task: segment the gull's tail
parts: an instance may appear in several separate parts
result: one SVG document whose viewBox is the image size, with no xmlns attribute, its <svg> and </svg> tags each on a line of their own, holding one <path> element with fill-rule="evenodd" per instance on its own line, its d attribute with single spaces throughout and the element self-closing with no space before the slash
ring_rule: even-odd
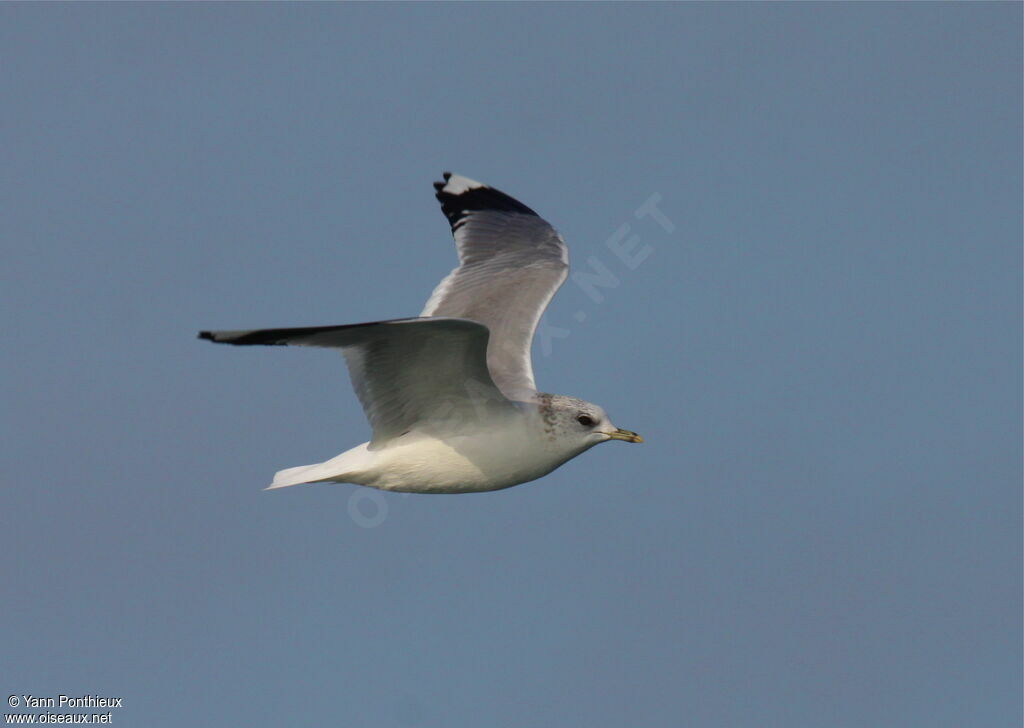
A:
<svg viewBox="0 0 1024 728">
<path fill-rule="evenodd" d="M 273 481 L 265 490 L 274 489 L 303 484 L 322 482 L 360 482 L 359 475 L 365 471 L 365 465 L 368 458 L 367 443 L 363 443 L 325 462 L 283 469 L 275 474 Z"/>
<path fill-rule="evenodd" d="M 325 479 L 319 474 L 325 464 L 325 462 L 311 465 L 301 466 L 284 469 L 275 473 L 273 481 L 266 489 L 275 489 L 290 486 L 317 482 Z"/>
</svg>

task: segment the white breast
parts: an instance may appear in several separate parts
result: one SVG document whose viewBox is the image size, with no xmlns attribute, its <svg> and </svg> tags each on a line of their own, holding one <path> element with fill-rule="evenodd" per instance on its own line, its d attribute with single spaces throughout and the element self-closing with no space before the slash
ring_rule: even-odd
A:
<svg viewBox="0 0 1024 728">
<path fill-rule="evenodd" d="M 443 439 L 413 433 L 393 441 L 384 449 L 366 451 L 363 473 L 349 473 L 348 481 L 392 491 L 431 493 L 458 493 L 497 490 L 538 478 L 550 472 L 577 453 L 560 451 L 541 429 L 521 421 L 513 426 L 497 428 L 491 432 L 449 436 Z"/>
</svg>

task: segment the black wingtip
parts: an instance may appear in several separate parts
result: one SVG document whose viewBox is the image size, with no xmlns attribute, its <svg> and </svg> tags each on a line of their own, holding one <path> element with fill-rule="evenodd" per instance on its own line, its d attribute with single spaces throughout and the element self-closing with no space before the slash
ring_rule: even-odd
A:
<svg viewBox="0 0 1024 728">
<path fill-rule="evenodd" d="M 215 341 L 215 338 L 212 332 L 208 331 L 200 331 L 197 336 L 198 339 L 203 339 L 213 341 Z"/>
<path fill-rule="evenodd" d="M 478 186 L 466 188 L 457 193 L 447 192 L 445 188 L 453 175 L 451 172 L 445 172 L 441 175 L 445 181 L 433 183 L 436 198 L 441 204 L 442 212 L 448 220 L 454 233 L 464 222 L 466 217 L 474 212 L 491 211 L 516 213 L 537 216 L 536 212 L 511 196 L 482 183 Z"/>
<path fill-rule="evenodd" d="M 436 192 L 440 192 L 447 183 L 451 177 L 452 173 L 448 171 L 442 172 L 443 181 L 437 181 L 433 182 L 433 186 Z"/>
</svg>

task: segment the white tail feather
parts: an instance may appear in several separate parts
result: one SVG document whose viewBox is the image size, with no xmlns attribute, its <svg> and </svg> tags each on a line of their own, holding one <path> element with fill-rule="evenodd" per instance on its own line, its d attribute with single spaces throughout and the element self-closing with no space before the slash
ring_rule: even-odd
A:
<svg viewBox="0 0 1024 728">
<path fill-rule="evenodd" d="M 316 471 L 322 467 L 323 463 L 318 464 L 301 466 L 284 469 L 275 473 L 273 481 L 266 489 L 267 490 L 314 482 L 320 478 L 316 475 Z"/>
<path fill-rule="evenodd" d="M 275 474 L 273 481 L 265 490 L 281 488 L 296 485 L 328 481 L 339 482 L 354 482 L 348 479 L 361 470 L 360 466 L 368 460 L 367 443 L 364 443 L 325 462 L 283 469 Z"/>
</svg>

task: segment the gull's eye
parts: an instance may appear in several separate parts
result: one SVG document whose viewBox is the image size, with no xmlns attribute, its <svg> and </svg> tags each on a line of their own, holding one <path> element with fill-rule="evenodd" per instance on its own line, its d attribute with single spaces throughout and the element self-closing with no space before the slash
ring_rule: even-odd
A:
<svg viewBox="0 0 1024 728">
<path fill-rule="evenodd" d="M 576 417 L 578 423 L 586 427 L 592 427 L 595 423 L 594 419 L 585 414 L 581 414 Z"/>
</svg>

